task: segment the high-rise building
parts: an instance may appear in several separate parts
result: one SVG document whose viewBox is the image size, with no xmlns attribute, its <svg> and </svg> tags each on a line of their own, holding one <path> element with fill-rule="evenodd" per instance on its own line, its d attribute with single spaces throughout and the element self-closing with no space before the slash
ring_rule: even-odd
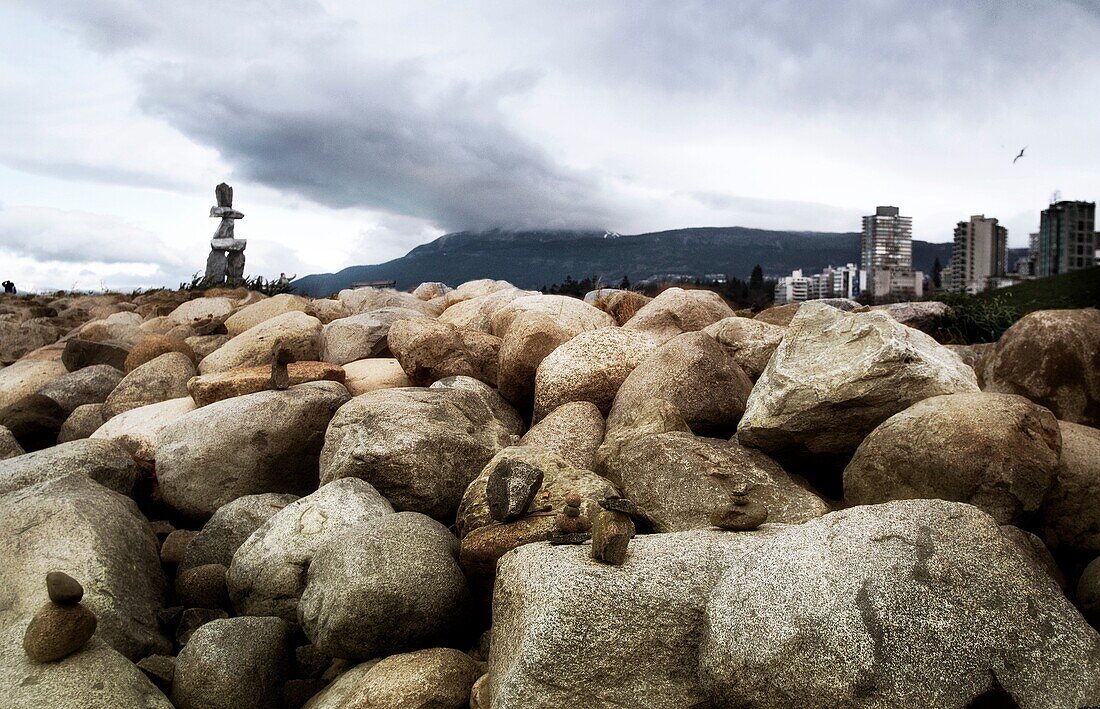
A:
<svg viewBox="0 0 1100 709">
<path fill-rule="evenodd" d="M 1058 201 L 1041 212 L 1038 249 L 1037 275 L 1042 277 L 1090 267 L 1096 265 L 1100 239 L 1095 229 L 1095 202 L 1073 201 Z"/>
<path fill-rule="evenodd" d="M 967 221 L 959 221 L 955 229 L 949 281 L 946 285 L 951 290 L 978 293 L 994 287 L 1005 277 L 1007 252 L 1007 229 L 999 225 L 997 218 L 987 218 L 983 215 L 974 215 Z"/>
<path fill-rule="evenodd" d="M 860 296 L 860 269 L 854 264 L 850 263 L 841 268 L 833 269 L 833 276 L 832 297 L 856 299 Z"/>
<path fill-rule="evenodd" d="M 804 277 L 802 269 L 792 271 L 792 275 L 781 277 L 777 280 L 774 296 L 774 303 L 778 305 L 796 302 L 802 302 L 808 299 L 812 286 L 812 278 Z"/>
<path fill-rule="evenodd" d="M 901 216 L 898 207 L 878 206 L 874 215 L 864 216 L 861 243 L 861 268 L 862 274 L 861 291 L 875 300 L 897 299 L 919 297 L 923 294 L 923 273 L 912 270 L 912 218 Z"/>
</svg>

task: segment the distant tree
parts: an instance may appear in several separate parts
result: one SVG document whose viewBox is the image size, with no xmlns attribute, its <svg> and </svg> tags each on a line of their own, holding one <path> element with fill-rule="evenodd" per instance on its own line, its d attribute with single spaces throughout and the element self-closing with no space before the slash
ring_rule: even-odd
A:
<svg viewBox="0 0 1100 709">
<path fill-rule="evenodd" d="M 750 278 L 748 287 L 750 291 L 762 291 L 764 287 L 764 278 L 761 266 L 758 263 L 753 269 Z"/>
<path fill-rule="evenodd" d="M 622 290 L 628 290 L 632 287 L 628 276 L 624 274 L 623 279 L 619 282 L 618 288 Z"/>
<path fill-rule="evenodd" d="M 936 288 L 940 288 L 942 285 L 941 273 L 943 268 L 937 255 L 934 261 L 932 272 L 932 280 L 933 284 Z"/>
</svg>

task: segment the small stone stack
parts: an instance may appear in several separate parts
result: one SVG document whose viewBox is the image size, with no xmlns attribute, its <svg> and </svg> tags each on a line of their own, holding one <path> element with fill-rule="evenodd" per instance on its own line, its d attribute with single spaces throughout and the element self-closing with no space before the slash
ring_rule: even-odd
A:
<svg viewBox="0 0 1100 709">
<path fill-rule="evenodd" d="M 23 641 L 24 652 L 34 661 L 44 663 L 59 660 L 80 650 L 91 638 L 96 630 L 97 620 L 96 615 L 81 602 L 84 592 L 80 583 L 64 572 L 52 571 L 46 575 L 47 592 L 50 600 L 37 611 L 25 631 Z"/>
<path fill-rule="evenodd" d="M 710 523 L 720 528 L 732 531 L 748 531 L 756 529 L 762 525 L 768 518 L 768 510 L 764 504 L 750 498 L 747 490 L 740 489 L 731 492 L 729 503 L 714 509 L 709 516 Z"/>
<path fill-rule="evenodd" d="M 580 544 L 591 538 L 591 523 L 588 517 L 582 515 L 580 508 L 582 497 L 573 490 L 565 495 L 565 503 L 562 513 L 555 517 L 554 529 L 547 539 L 553 544 Z"/>
<path fill-rule="evenodd" d="M 272 364 L 272 368 L 270 382 L 270 388 L 274 390 L 285 390 L 289 388 L 290 384 L 290 378 L 288 370 L 288 365 L 296 360 L 291 350 L 283 345 L 281 341 L 276 343 L 273 349 Z"/>
</svg>

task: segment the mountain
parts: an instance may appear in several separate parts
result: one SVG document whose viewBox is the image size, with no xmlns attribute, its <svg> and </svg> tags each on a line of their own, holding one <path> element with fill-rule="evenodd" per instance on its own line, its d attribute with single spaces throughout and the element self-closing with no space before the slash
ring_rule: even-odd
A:
<svg viewBox="0 0 1100 709">
<path fill-rule="evenodd" d="M 746 280 L 757 263 L 768 277 L 787 275 L 798 267 L 811 274 L 827 266 L 859 262 L 859 234 L 799 231 L 775 231 L 738 227 L 680 229 L 627 236 L 598 231 L 513 231 L 453 232 L 414 249 L 401 258 L 375 265 L 352 266 L 334 274 L 314 274 L 294 281 L 295 292 L 316 297 L 330 295 L 357 282 L 394 280 L 398 289 L 407 289 L 426 281 L 440 281 L 453 285 L 479 278 L 504 279 L 522 288 L 535 289 L 564 280 L 567 275 L 579 278 L 596 275 L 609 284 L 617 284 L 625 274 L 633 283 L 657 274 L 685 274 L 695 276 L 720 273 Z M 950 261 L 951 244 L 913 240 L 914 267 L 929 273 L 937 256 L 944 266 Z"/>
</svg>

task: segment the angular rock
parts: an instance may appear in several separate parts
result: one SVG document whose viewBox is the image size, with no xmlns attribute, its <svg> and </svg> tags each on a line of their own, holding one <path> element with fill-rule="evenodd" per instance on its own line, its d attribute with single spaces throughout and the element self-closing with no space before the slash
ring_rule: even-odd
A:
<svg viewBox="0 0 1100 709">
<path fill-rule="evenodd" d="M 320 359 L 331 363 L 340 364 L 371 357 L 384 356 L 390 351 L 388 345 L 388 334 L 392 325 L 397 321 L 405 319 L 431 320 L 431 317 L 418 310 L 394 307 L 386 307 L 339 319 L 325 325 L 322 331 Z"/>
<path fill-rule="evenodd" d="M 314 315 L 319 318 L 322 323 L 326 324 L 335 320 L 351 315 L 344 303 L 335 299 L 313 299 L 310 304 L 314 311 Z"/>
<path fill-rule="evenodd" d="M 899 322 L 905 325 L 921 330 L 925 330 L 935 327 L 942 319 L 950 316 L 953 312 L 945 303 L 937 301 L 921 301 L 884 304 L 871 306 L 871 310 L 881 310 L 886 312 Z"/>
<path fill-rule="evenodd" d="M 1050 548 L 1060 551 L 1070 551 L 1085 555 L 1100 555 L 1100 429 L 1059 421 L 1062 445 L 1059 463 L 1053 477 L 1053 485 L 1042 506 L 1043 536 Z"/>
<path fill-rule="evenodd" d="M 558 455 L 577 468 L 588 470 L 595 470 L 597 451 L 604 438 L 605 426 L 603 417 L 595 404 L 586 401 L 568 402 L 553 410 L 524 434 L 518 445 L 539 447 Z"/>
<path fill-rule="evenodd" d="M 344 477 L 357 477 L 368 481 L 392 502 L 395 509 L 418 511 L 440 520 L 450 521 L 466 488 L 492 456 L 518 436 L 522 425 L 513 412 L 506 416 L 501 410 L 507 408 L 491 390 L 486 395 L 474 390 L 442 387 L 437 384 L 430 388 L 409 388 L 377 390 L 354 398 L 339 410 L 329 426 L 321 456 L 320 476 L 322 484 Z"/>
<path fill-rule="evenodd" d="M 137 662 L 136 666 L 162 691 L 169 691 L 175 675 L 175 657 L 164 655 L 151 655 Z"/>
<path fill-rule="evenodd" d="M 412 292 L 414 296 L 422 300 L 429 301 L 436 297 L 443 296 L 454 289 L 442 282 L 425 282 L 418 285 Z"/>
<path fill-rule="evenodd" d="M 122 372 L 108 365 L 93 365 L 61 376 L 51 381 L 38 390 L 38 394 L 51 398 L 58 404 L 67 416 L 80 406 L 88 404 L 103 404 L 123 378 Z"/>
<path fill-rule="evenodd" d="M 227 607 L 229 603 L 226 580 L 227 568 L 224 564 L 205 564 L 178 571 L 175 581 L 175 594 L 179 602 L 188 607 L 217 609 Z"/>
<path fill-rule="evenodd" d="M 620 326 L 624 325 L 640 310 L 653 299 L 642 294 L 632 291 L 609 289 L 602 289 L 598 291 L 593 291 L 585 295 L 585 300 L 613 317 Z M 594 296 L 592 300 L 588 300 L 589 296 Z"/>
<path fill-rule="evenodd" d="M 265 321 L 288 312 L 298 311 L 313 316 L 317 316 L 310 300 L 301 296 L 283 293 L 258 301 L 240 309 L 226 319 L 225 324 L 227 332 L 231 337 L 239 334 Z"/>
<path fill-rule="evenodd" d="M 298 607 L 298 617 L 306 634 L 319 650 L 337 657 L 367 659 L 445 639 L 460 626 L 468 594 L 465 577 L 457 562 L 458 542 L 442 524 L 416 512 L 403 512 L 374 519 L 344 532 L 317 551 L 309 566 L 308 579 Z"/>
<path fill-rule="evenodd" d="M 99 342 L 78 338 L 72 338 L 66 342 L 62 356 L 62 361 L 66 369 L 71 372 L 93 365 L 108 365 L 121 371 L 125 366 L 125 361 L 129 354 L 131 348 L 124 343 L 115 341 Z"/>
<path fill-rule="evenodd" d="M 271 365 L 273 346 L 278 342 L 289 351 L 296 361 L 320 359 L 322 325 L 318 319 L 299 311 L 291 311 L 264 321 L 233 338 L 205 357 L 199 364 L 199 373 L 208 374 L 247 367 Z"/>
<path fill-rule="evenodd" d="M 1001 524 L 1019 524 L 1027 514 L 1036 512 L 1046 497 L 1055 474 L 1062 445 L 1057 421 L 1049 411 L 1019 396 L 985 393 L 942 395 L 926 399 L 887 419 L 866 437 L 844 472 L 845 499 L 853 505 L 871 504 L 896 499 L 932 498 L 971 503 L 990 514 Z"/>
<path fill-rule="evenodd" d="M 9 429 L 0 425 L 0 461 L 17 456 L 23 455 L 25 452 Z"/>
<path fill-rule="evenodd" d="M 527 509 L 541 488 L 543 481 L 543 474 L 540 469 L 519 459 L 496 457 L 496 464 L 490 466 L 486 484 L 486 497 L 490 515 L 495 521 L 506 522 L 524 515 Z"/>
<path fill-rule="evenodd" d="M 187 382 L 198 373 L 194 364 L 188 356 L 180 352 L 174 351 L 159 356 L 134 369 L 121 380 L 105 401 L 108 415 L 115 416 L 133 409 L 182 397 L 188 395 Z"/>
<path fill-rule="evenodd" d="M 64 572 L 58 571 L 50 571 L 46 576 L 47 594 L 51 602 L 62 605 L 76 605 L 83 597 L 83 588 L 79 582 Z"/>
<path fill-rule="evenodd" d="M 719 294 L 705 290 L 687 290 L 676 287 L 672 287 L 665 290 L 639 310 L 623 328 L 630 330 L 647 333 L 659 342 L 664 342 L 684 332 L 698 331 L 716 322 L 734 315 L 732 310 Z"/>
<path fill-rule="evenodd" d="M 390 326 L 388 336 L 389 349 L 400 364 L 408 379 L 414 386 L 427 386 L 440 379 L 452 376 L 468 376 L 493 385 L 497 384 L 499 338 L 476 330 L 464 330 L 447 323 L 424 317 L 398 319 Z"/>
<path fill-rule="evenodd" d="M 180 709 L 261 709 L 280 706 L 282 683 L 292 662 L 292 634 L 290 625 L 276 618 L 239 617 L 213 621 L 197 629 L 177 658 L 171 696 L 173 704 Z"/>
<path fill-rule="evenodd" d="M 606 435 L 596 452 L 594 470 L 608 479 L 621 482 L 621 472 L 618 467 L 619 457 L 625 446 L 640 438 L 664 433 L 679 432 L 691 434 L 690 429 L 684 421 L 677 408 L 668 402 L 661 399 L 652 399 L 641 402 L 637 408 L 619 419 L 615 428 L 607 430 Z"/>
<path fill-rule="evenodd" d="M 353 361 L 342 366 L 345 372 L 345 385 L 351 394 L 355 396 L 379 389 L 405 387 L 412 386 L 400 363 L 394 358 L 370 358 Z"/>
<path fill-rule="evenodd" d="M 1077 310 L 1043 310 L 1027 314 L 1005 332 L 987 357 L 983 369 L 984 389 L 991 392 L 1019 394 L 1051 410 L 1059 420 L 1100 428 L 1100 310 L 1089 308 Z"/>
<path fill-rule="evenodd" d="M 775 350 L 786 332 L 785 327 L 778 326 L 756 319 L 741 317 L 730 317 L 721 320 L 703 329 L 705 333 L 711 336 L 727 349 L 733 358 L 747 375 L 754 381 L 762 374 Z"/>
<path fill-rule="evenodd" d="M 570 401 L 589 401 L 597 405 L 602 414 L 608 412 L 619 388 L 630 372 L 656 349 L 658 343 L 647 334 L 623 328 L 602 328 L 597 330 L 583 332 L 551 352 L 539 365 L 536 377 L 533 421 L 537 423 L 549 412 Z"/>
<path fill-rule="evenodd" d="M 194 351 L 196 358 L 200 361 L 226 343 L 232 338 L 226 334 L 212 334 L 210 335 L 192 336 L 185 338 L 185 343 Z"/>
<path fill-rule="evenodd" d="M 290 494 L 268 493 L 241 497 L 220 507 L 198 533 L 193 536 L 183 551 L 179 566 L 180 572 L 195 567 L 210 564 L 230 565 L 235 552 L 258 528 L 274 515 L 299 498 Z"/>
<path fill-rule="evenodd" d="M 393 507 L 369 483 L 353 478 L 346 478 L 325 485 L 315 492 L 290 504 L 263 523 L 234 553 L 227 578 L 231 600 L 238 613 L 250 615 L 274 615 L 296 624 L 298 601 L 306 585 L 306 571 L 316 553 L 344 530 L 360 526 L 373 519 L 393 513 Z"/>
<path fill-rule="evenodd" d="M 9 363 L 17 361 L 26 354 L 36 349 L 56 342 L 63 332 L 47 319 L 43 318 L 36 318 L 19 323 L 0 321 L 0 363 Z"/>
<path fill-rule="evenodd" d="M 271 366 L 267 365 L 196 376 L 187 381 L 186 389 L 199 407 L 227 399 L 272 389 L 271 383 L 272 371 Z M 345 383 L 345 370 L 340 366 L 322 362 L 303 361 L 287 363 L 287 372 L 290 386 L 316 381 L 330 381 Z"/>
<path fill-rule="evenodd" d="M 878 424 L 914 403 L 931 396 L 978 391 L 975 375 L 956 355 L 921 332 L 898 323 L 882 312 L 846 313 L 828 305 L 811 302 L 803 303 L 765 370 L 752 390 L 738 429 L 739 442 L 771 452 L 788 450 L 846 457 Z"/>
<path fill-rule="evenodd" d="M 34 452 L 0 462 L 0 495 L 20 488 L 69 475 L 81 475 L 111 490 L 127 496 L 132 496 L 138 473 L 135 463 L 127 450 L 113 441 L 99 440 L 80 440 Z"/>
<path fill-rule="evenodd" d="M 591 555 L 593 559 L 614 565 L 621 565 L 626 559 L 629 543 L 635 532 L 635 526 L 630 516 L 621 512 L 605 510 L 597 515 L 592 526 L 592 540 Z"/>
<path fill-rule="evenodd" d="M 156 453 L 159 488 L 164 502 L 189 519 L 206 520 L 221 506 L 241 496 L 271 492 L 307 494 L 316 487 L 319 456 L 329 422 L 349 396 L 343 386 L 334 382 L 311 382 L 283 391 L 266 391 L 217 402 L 188 413 L 159 431 Z"/>
</svg>

